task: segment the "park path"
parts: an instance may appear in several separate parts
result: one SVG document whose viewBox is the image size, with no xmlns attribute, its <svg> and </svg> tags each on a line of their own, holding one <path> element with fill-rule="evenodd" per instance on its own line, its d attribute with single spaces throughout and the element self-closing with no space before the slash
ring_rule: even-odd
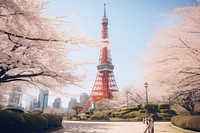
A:
<svg viewBox="0 0 200 133">
<path fill-rule="evenodd" d="M 154 125 L 154 132 L 157 133 L 188 133 L 183 131 L 182 131 L 175 128 L 171 126 L 171 122 L 155 122 Z"/>
<path fill-rule="evenodd" d="M 59 130 L 52 132 L 53 133 L 143 133 L 146 127 L 146 125 L 141 122 L 100 122 L 82 121 L 63 121 L 63 128 Z M 155 132 L 153 133 L 187 133 L 182 131 L 181 131 L 170 126 L 170 122 L 156 122 L 154 123 L 155 127 L 154 126 Z"/>
</svg>

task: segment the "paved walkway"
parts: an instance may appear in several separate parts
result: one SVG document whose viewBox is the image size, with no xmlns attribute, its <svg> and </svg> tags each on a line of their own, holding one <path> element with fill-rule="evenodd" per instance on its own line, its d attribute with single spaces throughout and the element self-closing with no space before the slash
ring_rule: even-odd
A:
<svg viewBox="0 0 200 133">
<path fill-rule="evenodd" d="M 63 124 L 63 129 L 56 131 L 52 132 L 55 133 L 143 133 L 143 132 L 146 127 L 146 125 L 141 122 L 100 122 L 82 121 L 64 121 Z"/>
<path fill-rule="evenodd" d="M 141 122 L 100 122 L 82 121 L 64 121 L 63 124 L 63 129 L 58 130 L 51 133 L 143 133 L 146 127 L 146 125 Z M 181 131 L 170 126 L 170 122 L 155 122 L 154 125 L 155 132 L 153 133 L 187 133 L 182 131 Z"/>
<path fill-rule="evenodd" d="M 175 128 L 171 126 L 171 122 L 155 122 L 154 125 L 154 132 L 157 133 L 188 133 L 183 131 L 182 131 Z"/>
</svg>

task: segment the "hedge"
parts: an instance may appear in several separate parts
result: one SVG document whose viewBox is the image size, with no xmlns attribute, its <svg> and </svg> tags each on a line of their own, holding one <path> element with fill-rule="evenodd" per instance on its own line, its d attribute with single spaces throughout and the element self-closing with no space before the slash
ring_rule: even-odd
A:
<svg viewBox="0 0 200 133">
<path fill-rule="evenodd" d="M 95 114 L 93 115 L 102 115 L 102 112 L 97 111 L 93 113 Z"/>
<path fill-rule="evenodd" d="M 172 124 L 177 126 L 181 128 L 188 129 L 196 131 L 200 131 L 200 117 L 198 114 L 197 116 L 193 115 L 180 115 L 172 117 L 171 122 Z"/>
<path fill-rule="evenodd" d="M 21 132 L 25 132 L 23 131 L 27 132 L 28 129 L 24 128 L 27 126 L 25 126 L 26 122 L 25 124 L 25 120 L 22 116 L 21 113 L 17 113 L 12 111 L 6 110 L 0 110 L 0 131 L 3 132 L 16 133 L 16 131 Z"/>
<path fill-rule="evenodd" d="M 143 119 L 143 117 L 134 117 L 136 118 L 132 118 L 129 120 L 136 121 L 142 121 Z"/>
<path fill-rule="evenodd" d="M 158 117 L 173 117 L 174 115 L 173 114 L 165 113 L 157 113 Z"/>
<path fill-rule="evenodd" d="M 42 116 L 46 118 L 48 121 L 48 127 L 50 128 L 54 127 L 58 127 L 61 126 L 62 120 L 62 116 L 59 116 L 51 114 L 42 114 Z"/>
<path fill-rule="evenodd" d="M 141 113 L 145 113 L 146 111 L 142 109 L 140 109 L 139 112 Z"/>
<path fill-rule="evenodd" d="M 92 120 L 108 120 L 109 118 L 107 116 L 103 115 L 91 115 L 90 118 Z"/>
<path fill-rule="evenodd" d="M 162 117 L 162 120 L 167 121 L 171 121 L 171 118 L 173 117 Z"/>
<path fill-rule="evenodd" d="M 172 110 L 168 109 L 160 109 L 160 112 L 163 113 L 167 113 L 171 114 Z"/>
<path fill-rule="evenodd" d="M 170 108 L 169 104 L 165 103 L 160 103 L 159 105 L 158 103 L 158 108 L 161 109 L 170 109 Z"/>
<path fill-rule="evenodd" d="M 130 107 L 128 108 L 121 108 L 120 111 L 125 111 L 129 112 L 134 111 L 138 111 L 140 109 L 137 107 Z"/>
<path fill-rule="evenodd" d="M 143 113 L 140 113 L 139 111 L 134 111 L 129 113 L 130 116 L 143 117 L 147 114 Z"/>
<path fill-rule="evenodd" d="M 133 115 L 131 112 L 131 114 L 127 113 L 129 114 L 125 114 L 124 117 L 125 118 L 135 118 L 136 117 L 134 113 Z"/>
<path fill-rule="evenodd" d="M 40 131 L 53 127 L 57 127 L 61 126 L 62 120 L 62 116 L 58 116 L 49 114 L 29 113 L 20 112 L 11 110 L 0 110 L 0 131 L 3 132 L 7 132 L 11 133 L 22 132 L 30 133 L 34 131 Z"/>
<path fill-rule="evenodd" d="M 138 111 L 139 109 L 139 107 L 137 107 L 134 106 L 129 108 L 131 111 Z"/>
<path fill-rule="evenodd" d="M 148 107 L 151 108 L 158 108 L 158 105 L 156 104 L 148 104 Z"/>
<path fill-rule="evenodd" d="M 26 121 L 31 123 L 31 127 L 33 131 L 40 131 L 48 128 L 48 121 L 45 117 L 40 114 L 30 114 L 30 119 L 26 119 L 28 120 Z"/>
</svg>

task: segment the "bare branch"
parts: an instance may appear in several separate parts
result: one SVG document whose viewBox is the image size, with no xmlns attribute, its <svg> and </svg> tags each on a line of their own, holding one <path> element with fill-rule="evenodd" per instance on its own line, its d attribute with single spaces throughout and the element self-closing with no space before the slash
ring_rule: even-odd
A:
<svg viewBox="0 0 200 133">
<path fill-rule="evenodd" d="M 0 30 L 0 32 L 5 34 L 11 36 L 24 39 L 35 41 L 39 41 L 50 42 L 48 41 L 55 42 L 61 42 L 68 43 L 69 41 L 70 40 L 63 41 L 65 40 L 50 39 L 40 38 L 29 37 L 16 34 L 13 34 L 13 33 L 2 30 Z"/>
<path fill-rule="evenodd" d="M 191 52 L 196 55 L 199 55 L 200 53 L 200 51 L 196 49 L 189 47 L 181 38 L 179 34 L 179 39 L 185 47 L 189 49 L 190 51 Z M 196 53 L 197 52 L 199 53 Z"/>
<path fill-rule="evenodd" d="M 10 14 L 0 14 L 0 17 L 8 17 L 18 15 L 26 15 L 23 13 L 12 13 Z"/>
<path fill-rule="evenodd" d="M 16 44 L 14 46 L 11 50 L 11 52 L 13 52 L 18 48 L 22 46 L 22 44 L 20 44 L 12 40 L 9 34 L 8 35 L 8 39 L 12 42 Z"/>
</svg>

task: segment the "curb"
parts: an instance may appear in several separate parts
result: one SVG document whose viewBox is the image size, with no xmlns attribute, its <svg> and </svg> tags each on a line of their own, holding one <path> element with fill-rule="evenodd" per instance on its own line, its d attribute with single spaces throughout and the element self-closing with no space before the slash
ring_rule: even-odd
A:
<svg viewBox="0 0 200 133">
<path fill-rule="evenodd" d="M 190 133 L 200 133 L 197 131 L 193 131 L 181 128 L 172 124 L 171 125 L 172 127 L 185 132 Z"/>
<path fill-rule="evenodd" d="M 63 126 L 59 126 L 61 127 L 52 128 L 41 131 L 37 132 L 33 132 L 36 133 L 46 133 L 55 131 L 63 128 Z"/>
</svg>

